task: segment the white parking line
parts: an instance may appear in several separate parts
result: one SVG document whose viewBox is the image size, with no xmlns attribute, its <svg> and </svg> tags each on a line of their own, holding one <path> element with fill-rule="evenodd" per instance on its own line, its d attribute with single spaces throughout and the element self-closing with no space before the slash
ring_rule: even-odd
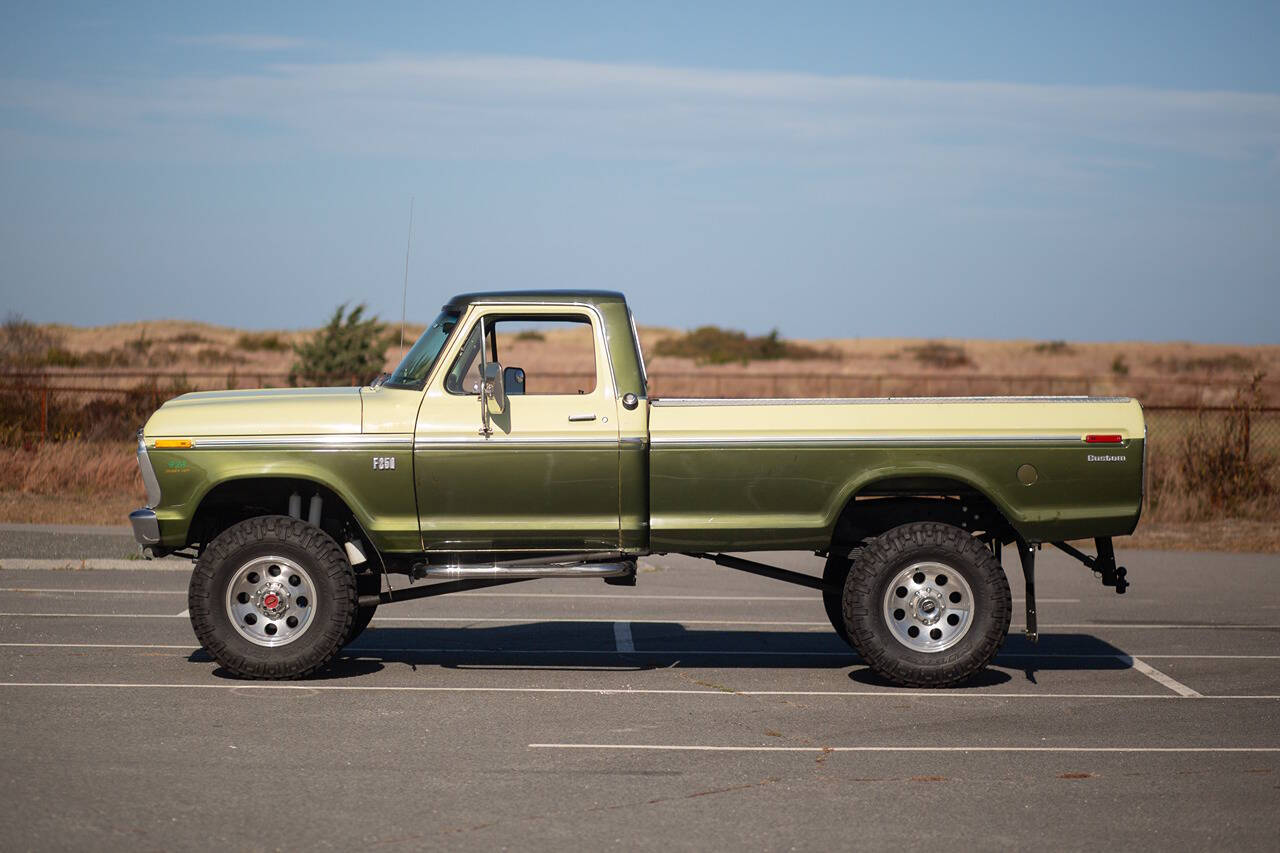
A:
<svg viewBox="0 0 1280 853">
<path fill-rule="evenodd" d="M 101 570 L 160 571 L 179 571 L 190 572 L 192 568 L 192 561 L 178 558 L 166 558 L 158 560 L 97 558 L 76 559 L 22 558 L 0 558 L 0 570 L 60 570 L 83 571 Z"/>
<path fill-rule="evenodd" d="M 1161 630 L 1216 630 L 1220 629 L 1257 630 L 1273 630 L 1280 629 L 1280 624 L 1225 624 L 1203 623 L 1175 623 L 1171 624 L 1153 623 L 1056 623 L 1050 624 L 1040 623 L 1038 627 L 1042 633 L 1046 629 L 1120 629 Z M 1010 625 L 1010 632 L 1019 632 L 1025 629 L 1025 625 Z"/>
<path fill-rule="evenodd" d="M 801 602 L 812 603 L 820 600 L 817 595 L 801 596 L 735 596 L 713 595 L 639 594 L 614 593 L 609 594 L 466 592 L 455 593 L 453 597 L 472 598 L 524 599 L 585 599 L 618 600 L 707 601 L 742 602 Z M 157 595 L 186 595 L 188 590 L 122 589 L 59 587 L 0 587 L 0 593 L 37 594 Z M 1079 604 L 1082 600 L 1078 598 L 1038 598 L 1039 604 Z M 1023 599 L 1013 598 L 1014 603 L 1020 603 Z"/>
<path fill-rule="evenodd" d="M 1132 668 L 1155 681 L 1163 685 L 1181 696 L 1188 698 L 1199 698 L 1202 694 L 1149 665 L 1140 659 L 1129 655 L 1119 655 L 1118 659 L 1127 663 Z"/>
<path fill-rule="evenodd" d="M 355 646 L 344 649 L 346 656 L 370 655 L 382 652 L 411 653 L 540 655 L 545 654 L 599 655 L 617 655 L 618 648 L 526 648 L 444 647 L 365 647 Z M 650 649 L 641 654 L 653 657 L 681 656 L 744 656 L 748 657 L 781 656 L 857 658 L 855 650 L 742 650 L 703 649 Z M 201 647 L 190 644 L 20 642 L 0 642 L 0 648 L 175 649 L 194 651 Z M 1002 653 L 997 655 L 996 662 L 1007 659 L 1119 660 L 1128 661 L 1128 655 L 1085 653 Z M 1137 656 L 1143 659 L 1210 660 L 1280 660 L 1280 654 L 1179 654 L 1143 653 Z"/>
<path fill-rule="evenodd" d="M 1022 693 L 970 692 L 951 690 L 810 691 L 764 690 L 727 691 L 718 689 L 602 688 L 513 687 L 499 686 L 450 686 L 278 683 L 255 682 L 141 683 L 117 682 L 24 682 L 0 681 L 0 688 L 61 689 L 142 689 L 264 691 L 453 693 L 564 694 L 607 696 L 656 695 L 736 697 L 774 696 L 781 697 L 884 698 L 900 700 L 910 698 L 938 700 L 987 699 L 1041 700 L 1046 699 L 1088 700 L 1180 700 L 1172 693 L 1147 694 L 1105 693 Z M 1196 701 L 1280 701 L 1280 694 L 1256 694 L 1252 695 L 1204 695 Z"/>
<path fill-rule="evenodd" d="M 177 614 L 178 617 L 189 617 L 190 613 L 189 608 L 187 608 Z"/>
<path fill-rule="evenodd" d="M 71 587 L 61 588 L 34 587 L 0 587 L 0 592 L 35 594 L 57 594 L 61 593 L 84 594 L 111 594 L 134 595 L 184 595 L 188 592 L 184 589 L 172 590 L 138 589 L 73 588 Z"/>
<path fill-rule="evenodd" d="M 636 651 L 629 622 L 620 621 L 614 623 L 614 630 L 616 651 L 620 653 L 630 653 Z"/>
<path fill-rule="evenodd" d="M 123 643 L 61 643 L 5 642 L 0 644 L 0 648 L 76 648 L 99 649 L 143 649 L 195 651 L 201 647 L 188 644 L 145 644 Z"/>
<path fill-rule="evenodd" d="M 529 749 L 665 751 L 730 752 L 793 752 L 816 753 L 849 752 L 927 752 L 1044 753 L 1280 753 L 1280 747 L 1204 747 L 1080 746 L 816 746 L 746 746 L 557 743 L 530 743 Z"/>
<path fill-rule="evenodd" d="M 466 623 L 474 624 L 592 623 L 607 623 L 615 620 L 605 617 L 573 617 L 522 615 L 497 617 L 477 616 L 376 616 L 374 622 Z M 1203 623 L 1154 624 L 1144 623 L 1041 623 L 1040 631 L 1065 629 L 1114 630 L 1279 630 L 1280 624 L 1225 624 Z M 633 619 L 626 621 L 639 624 L 782 626 L 831 629 L 828 621 L 761 620 L 659 619 Z M 177 614 L 133 613 L 17 612 L 0 612 L 0 617 L 61 618 L 179 618 Z M 1011 625 L 1011 633 L 1021 631 L 1023 626 Z"/>
</svg>

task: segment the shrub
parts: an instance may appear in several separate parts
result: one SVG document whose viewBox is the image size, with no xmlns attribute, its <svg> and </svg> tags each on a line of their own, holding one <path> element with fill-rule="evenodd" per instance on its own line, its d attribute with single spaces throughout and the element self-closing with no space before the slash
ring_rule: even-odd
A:
<svg viewBox="0 0 1280 853">
<path fill-rule="evenodd" d="M 361 304 L 350 310 L 343 304 L 336 308 L 328 323 L 308 341 L 294 347 L 296 358 L 290 372 L 290 383 L 294 385 L 360 382 L 371 380 L 382 372 L 388 343 L 384 336 L 386 326 L 375 316 L 365 318 L 366 305 Z"/>
<path fill-rule="evenodd" d="M 195 332 L 182 332 L 168 339 L 169 343 L 186 344 L 213 343 L 211 339 L 205 337 Z"/>
<path fill-rule="evenodd" d="M 0 327 L 0 363 L 15 366 L 32 366 L 42 362 L 46 353 L 61 343 L 57 338 L 19 314 L 9 313 Z"/>
<path fill-rule="evenodd" d="M 753 360 L 840 358 L 839 352 L 832 350 L 823 350 L 783 340 L 776 329 L 764 336 L 750 337 L 741 331 L 721 329 L 715 326 L 704 326 L 678 337 L 668 338 L 658 342 L 655 348 L 655 354 L 691 358 L 700 363 L 722 364 L 733 362 L 747 363 Z"/>
<path fill-rule="evenodd" d="M 964 348 L 959 346 L 937 341 L 930 341 L 918 346 L 907 347 L 906 351 L 912 354 L 917 361 L 930 367 L 948 369 L 972 364 Z"/>
<path fill-rule="evenodd" d="M 1255 364 L 1254 360 L 1238 353 L 1228 353 L 1222 356 L 1208 357 L 1196 357 L 1183 359 L 1175 358 L 1158 358 L 1151 364 L 1158 369 L 1170 373 L 1203 372 L 1211 373 L 1226 372 L 1242 373 L 1254 368 Z"/>
<path fill-rule="evenodd" d="M 154 341 L 148 341 L 146 338 L 146 330 L 144 327 L 141 331 L 137 340 L 128 342 L 126 346 L 140 356 L 147 354 Z"/>
<path fill-rule="evenodd" d="M 83 362 L 82 357 L 59 346 L 52 346 L 47 350 L 43 359 L 43 365 L 51 367 L 74 368 L 81 366 Z"/>
<path fill-rule="evenodd" d="M 120 392 L 81 392 L 55 389 L 45 392 L 38 387 L 16 387 L 13 393 L 0 394 L 0 442 L 6 446 L 20 446 L 41 436 L 41 401 L 47 401 L 45 436 L 53 440 L 129 441 L 161 402 L 192 390 L 185 377 L 177 377 L 162 385 L 149 381 Z"/>
<path fill-rule="evenodd" d="M 237 347 L 245 351 L 254 352 L 260 351 L 283 352 L 289 349 L 289 345 L 278 332 L 263 332 L 261 333 L 242 333 L 237 339 Z"/>
<path fill-rule="evenodd" d="M 219 365 L 243 363 L 245 358 L 216 347 L 204 347 L 197 351 L 196 356 L 197 361 L 203 365 Z"/>
<path fill-rule="evenodd" d="M 1272 456 L 1255 452 L 1251 445 L 1253 420 L 1265 404 L 1260 384 L 1266 374 L 1259 372 L 1246 384 L 1237 389 L 1234 400 L 1223 420 L 1221 429 L 1214 429 L 1205 419 L 1202 411 L 1193 429 L 1184 439 L 1179 461 L 1179 469 L 1188 492 L 1197 495 L 1212 508 L 1219 510 L 1234 510 L 1246 501 L 1273 494 L 1276 489 L 1269 476 L 1276 460 Z"/>
<path fill-rule="evenodd" d="M 108 350 L 92 350 L 73 356 L 79 362 L 73 366 L 82 367 L 99 368 L 112 367 L 122 367 L 135 365 L 139 360 L 136 350 L 123 348 L 113 348 Z"/>
<path fill-rule="evenodd" d="M 534 330 L 526 330 L 519 332 L 516 336 L 516 340 L 521 341 L 531 341 L 540 342 L 545 341 L 545 335 L 538 331 Z"/>
<path fill-rule="evenodd" d="M 1074 348 L 1069 345 L 1066 341 L 1060 340 L 1046 341 L 1034 344 L 1033 351 L 1039 354 L 1052 355 L 1066 355 L 1074 353 Z"/>
<path fill-rule="evenodd" d="M 1130 369 L 1128 364 L 1123 354 L 1117 354 L 1113 360 L 1110 367 L 1113 374 L 1123 377 L 1129 375 Z"/>
</svg>

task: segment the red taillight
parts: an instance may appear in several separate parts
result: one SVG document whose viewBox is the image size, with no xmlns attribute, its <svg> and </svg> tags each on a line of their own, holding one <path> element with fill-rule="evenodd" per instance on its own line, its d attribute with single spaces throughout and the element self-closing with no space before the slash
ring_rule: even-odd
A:
<svg viewBox="0 0 1280 853">
<path fill-rule="evenodd" d="M 1117 444 L 1122 442 L 1123 438 L 1121 434 L 1089 434 L 1084 437 L 1084 442 L 1092 444 Z"/>
</svg>

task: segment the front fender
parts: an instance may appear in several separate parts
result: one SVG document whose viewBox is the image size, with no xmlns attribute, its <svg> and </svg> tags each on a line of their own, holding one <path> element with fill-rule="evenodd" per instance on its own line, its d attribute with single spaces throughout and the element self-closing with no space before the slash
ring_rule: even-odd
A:
<svg viewBox="0 0 1280 853">
<path fill-rule="evenodd" d="M 351 449 L 274 448 L 270 449 L 201 449 L 198 440 L 192 449 L 149 450 L 161 488 L 161 499 L 155 508 L 160 528 L 161 544 L 167 547 L 185 547 L 191 524 L 206 496 L 216 487 L 229 482 L 256 479 L 292 479 L 316 483 L 332 491 L 342 499 L 379 550 L 412 551 L 421 549 L 412 475 L 413 458 L 411 442 L 389 442 L 384 445 L 365 444 Z M 374 458 L 395 460 L 375 469 Z M 287 507 L 272 507 L 273 511 L 284 513 Z"/>
</svg>

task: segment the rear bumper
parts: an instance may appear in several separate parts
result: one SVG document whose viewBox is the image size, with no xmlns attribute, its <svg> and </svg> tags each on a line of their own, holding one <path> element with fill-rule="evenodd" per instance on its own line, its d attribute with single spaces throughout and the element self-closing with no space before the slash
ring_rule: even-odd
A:
<svg viewBox="0 0 1280 853">
<path fill-rule="evenodd" d="M 130 513 L 129 518 L 135 538 L 139 545 L 146 546 L 157 545 L 160 541 L 160 535 L 158 521 L 155 511 L 150 508 L 140 508 Z"/>
</svg>

